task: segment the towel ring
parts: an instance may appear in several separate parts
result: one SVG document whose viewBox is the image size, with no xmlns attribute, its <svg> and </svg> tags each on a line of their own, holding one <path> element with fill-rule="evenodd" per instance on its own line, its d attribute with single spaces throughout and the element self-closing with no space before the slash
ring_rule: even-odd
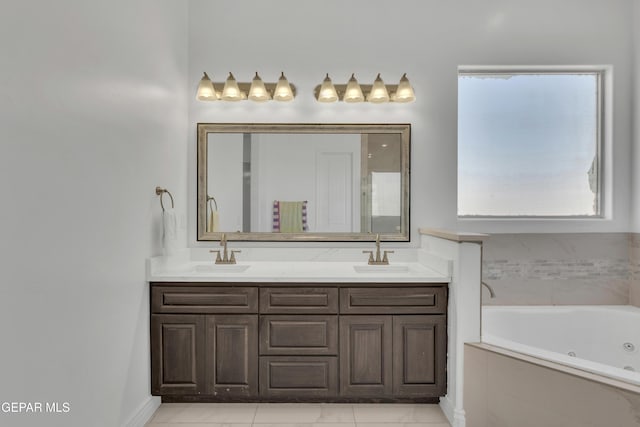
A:
<svg viewBox="0 0 640 427">
<path fill-rule="evenodd" d="M 218 208 L 218 207 L 216 199 L 212 196 L 207 195 L 207 200 L 209 203 L 210 210 L 213 211 L 213 207 L 211 205 L 211 201 L 213 201 L 215 205 L 215 209 L 217 212 Z"/>
<path fill-rule="evenodd" d="M 165 209 L 163 203 L 163 194 L 166 193 L 168 194 L 171 200 L 171 207 L 174 208 L 174 201 L 173 197 L 169 191 L 165 189 L 158 186 L 155 188 L 156 195 L 160 196 L 160 203 L 163 211 L 164 213 Z"/>
</svg>

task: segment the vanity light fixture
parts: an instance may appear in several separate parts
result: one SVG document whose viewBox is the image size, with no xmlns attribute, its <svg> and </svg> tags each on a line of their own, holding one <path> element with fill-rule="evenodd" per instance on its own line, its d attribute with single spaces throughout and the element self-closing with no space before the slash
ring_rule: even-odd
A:
<svg viewBox="0 0 640 427">
<path fill-rule="evenodd" d="M 336 89 L 327 73 L 325 78 L 322 83 L 320 87 L 319 92 L 317 99 L 320 102 L 328 103 L 337 101 L 339 98 Z"/>
<path fill-rule="evenodd" d="M 243 99 L 242 93 L 235 78 L 231 72 L 229 72 L 229 75 L 225 83 L 222 93 L 222 100 L 229 101 L 239 101 Z"/>
<path fill-rule="evenodd" d="M 405 73 L 402 77 L 398 85 L 385 85 L 379 73 L 372 85 L 360 85 L 353 74 L 346 85 L 342 84 L 334 85 L 327 74 L 322 84 L 315 87 L 313 91 L 318 102 L 334 102 L 340 100 L 344 102 L 353 103 L 363 102 L 380 103 L 392 102 L 405 103 L 410 102 L 415 100 L 415 94 Z"/>
<path fill-rule="evenodd" d="M 257 72 L 256 73 L 251 84 L 248 97 L 251 101 L 262 102 L 267 101 L 271 99 L 271 97 L 265 86 L 264 82 L 262 80 L 259 76 Z"/>
<path fill-rule="evenodd" d="M 356 79 L 353 73 L 347 84 L 345 93 L 343 99 L 344 102 L 353 103 L 362 102 L 365 100 L 364 95 L 360 86 Z"/>
<path fill-rule="evenodd" d="M 293 100 L 294 96 L 292 88 L 288 81 L 282 72 L 277 84 L 275 90 L 273 98 L 277 101 L 289 101 Z"/>
<path fill-rule="evenodd" d="M 197 92 L 197 99 L 201 101 L 214 101 L 218 99 L 218 97 L 213 86 L 213 84 L 206 71 L 199 84 Z"/>
<path fill-rule="evenodd" d="M 415 94 L 413 90 L 405 73 L 404 73 L 400 81 L 396 92 L 393 97 L 393 101 L 398 102 L 406 103 L 407 102 L 411 102 L 415 100 Z"/>
<path fill-rule="evenodd" d="M 381 77 L 379 72 L 373 84 L 371 91 L 367 97 L 367 101 L 374 103 L 384 103 L 389 101 L 390 99 L 388 91 Z"/>
<path fill-rule="evenodd" d="M 198 86 L 196 98 L 201 101 L 214 101 L 220 99 L 226 101 L 230 101 L 251 100 L 257 102 L 264 102 L 273 99 L 277 101 L 290 101 L 294 99 L 296 94 L 295 86 L 291 85 L 282 72 L 277 83 L 264 83 L 256 71 L 254 78 L 251 83 L 238 82 L 230 71 L 225 83 L 212 82 L 206 72 L 205 72 Z"/>
</svg>

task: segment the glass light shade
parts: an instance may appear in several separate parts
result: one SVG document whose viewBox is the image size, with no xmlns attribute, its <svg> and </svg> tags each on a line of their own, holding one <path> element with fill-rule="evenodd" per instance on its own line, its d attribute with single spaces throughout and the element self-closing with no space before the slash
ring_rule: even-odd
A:
<svg viewBox="0 0 640 427">
<path fill-rule="evenodd" d="M 402 77 L 400 81 L 396 92 L 393 100 L 396 102 L 406 103 L 407 102 L 411 102 L 415 100 L 415 94 L 405 73 Z"/>
<path fill-rule="evenodd" d="M 226 101 L 239 101 L 242 99 L 242 95 L 236 80 L 232 74 L 233 73 L 229 73 L 229 75 L 225 83 L 222 94 L 222 99 Z"/>
<path fill-rule="evenodd" d="M 292 89 L 288 81 L 282 72 L 275 89 L 273 98 L 278 101 L 291 101 L 294 97 Z"/>
<path fill-rule="evenodd" d="M 253 101 L 260 102 L 268 101 L 270 99 L 270 95 L 266 88 L 264 83 L 257 73 L 257 71 L 254 78 L 253 78 L 251 86 L 249 92 L 248 98 Z"/>
<path fill-rule="evenodd" d="M 370 93 L 367 98 L 368 101 L 374 103 L 384 103 L 389 101 L 389 95 L 385 85 L 381 78 L 380 74 L 378 74 L 374 82 Z"/>
<path fill-rule="evenodd" d="M 350 103 L 363 102 L 365 98 L 364 97 L 362 90 L 359 84 L 355 78 L 353 73 L 347 84 L 343 101 Z"/>
<path fill-rule="evenodd" d="M 334 85 L 329 77 L 328 72 L 325 78 L 322 83 L 319 91 L 317 101 L 327 103 L 338 101 L 338 95 Z"/>
<path fill-rule="evenodd" d="M 214 88 L 212 82 L 206 72 L 205 72 L 200 82 L 197 90 L 197 94 L 196 99 L 202 101 L 213 101 L 217 100 L 217 96 Z"/>
</svg>

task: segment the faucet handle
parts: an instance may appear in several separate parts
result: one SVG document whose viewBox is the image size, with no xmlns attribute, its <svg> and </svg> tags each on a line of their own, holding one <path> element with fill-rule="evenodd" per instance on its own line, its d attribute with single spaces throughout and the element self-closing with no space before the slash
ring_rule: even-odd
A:
<svg viewBox="0 0 640 427">
<path fill-rule="evenodd" d="M 368 261 L 370 264 L 374 262 L 373 251 L 369 250 L 363 250 L 362 253 L 368 253 L 369 255 Z"/>
<path fill-rule="evenodd" d="M 388 254 L 393 253 L 395 252 L 392 250 L 385 250 L 383 253 L 383 259 L 382 261 L 387 264 L 388 264 L 389 260 L 388 259 Z"/>
<path fill-rule="evenodd" d="M 220 253 L 220 250 L 211 250 L 208 252 L 212 253 L 216 253 L 216 257 L 215 261 L 216 263 L 220 263 L 222 260 Z"/>
<path fill-rule="evenodd" d="M 236 262 L 235 253 L 240 253 L 243 251 L 239 250 L 231 250 L 231 255 L 229 261 L 230 263 L 235 264 Z"/>
</svg>

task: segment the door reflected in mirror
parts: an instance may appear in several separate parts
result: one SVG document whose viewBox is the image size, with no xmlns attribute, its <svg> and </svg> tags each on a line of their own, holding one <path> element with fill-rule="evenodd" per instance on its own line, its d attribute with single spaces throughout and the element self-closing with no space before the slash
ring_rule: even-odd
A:
<svg viewBox="0 0 640 427">
<path fill-rule="evenodd" d="M 217 240 L 224 231 L 230 240 L 373 240 L 378 233 L 386 240 L 408 240 L 409 148 L 410 125 L 298 125 L 198 124 L 198 240 Z"/>
</svg>

